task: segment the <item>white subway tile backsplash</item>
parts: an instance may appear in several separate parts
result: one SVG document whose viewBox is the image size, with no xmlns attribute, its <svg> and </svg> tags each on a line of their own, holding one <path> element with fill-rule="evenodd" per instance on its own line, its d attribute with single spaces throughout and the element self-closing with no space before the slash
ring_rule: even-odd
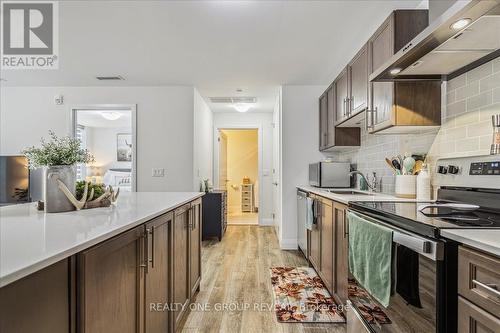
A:
<svg viewBox="0 0 500 333">
<path fill-rule="evenodd" d="M 500 87 L 500 71 L 496 73 L 491 75 L 484 78 L 479 81 L 480 86 L 480 90 L 481 92 L 491 90 L 495 88 Z"/>
<path fill-rule="evenodd" d="M 467 111 L 469 111 L 486 106 L 490 104 L 492 104 L 492 91 L 487 91 L 485 92 L 467 99 L 466 101 L 467 101 L 466 105 Z"/>
<path fill-rule="evenodd" d="M 371 174 L 374 170 L 381 180 L 381 191 L 387 193 L 394 193 L 394 185 L 395 177 L 385 163 L 384 158 L 406 153 L 428 153 L 428 163 L 435 163 L 437 159 L 447 157 L 470 156 L 489 153 L 492 138 L 491 119 L 491 114 L 500 114 L 500 57 L 471 71 L 449 81 L 444 85 L 446 91 L 443 95 L 442 126 L 437 132 L 403 135 L 370 135 L 362 130 L 361 147 L 353 150 L 336 153 L 332 156 L 338 160 L 345 160 L 357 165 L 358 170 L 366 174 Z"/>
<path fill-rule="evenodd" d="M 493 62 L 491 61 L 489 62 L 484 64 L 466 73 L 467 75 L 467 84 L 469 84 L 476 80 L 482 79 L 483 78 L 493 73 Z"/>
</svg>

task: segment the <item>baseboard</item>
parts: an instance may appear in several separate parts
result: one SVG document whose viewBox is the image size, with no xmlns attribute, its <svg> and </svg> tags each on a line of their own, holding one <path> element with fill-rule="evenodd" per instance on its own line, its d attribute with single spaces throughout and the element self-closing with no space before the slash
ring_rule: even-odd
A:
<svg viewBox="0 0 500 333">
<path fill-rule="evenodd" d="M 298 248 L 298 246 L 297 239 L 282 239 L 280 242 L 280 248 L 283 250 L 297 250 Z"/>
<path fill-rule="evenodd" d="M 260 222 L 262 222 L 258 225 L 263 226 L 274 226 L 274 220 L 271 218 L 262 218 Z"/>
</svg>

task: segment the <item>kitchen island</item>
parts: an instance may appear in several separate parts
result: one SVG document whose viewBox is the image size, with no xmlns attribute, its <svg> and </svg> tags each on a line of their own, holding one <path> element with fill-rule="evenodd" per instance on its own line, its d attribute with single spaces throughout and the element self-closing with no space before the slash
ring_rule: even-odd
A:
<svg viewBox="0 0 500 333">
<path fill-rule="evenodd" d="M 3 319 L 0 323 L 0 332 L 146 332 L 156 332 L 175 331 L 199 287 L 201 276 L 201 193 L 138 192 L 121 194 L 115 206 L 63 213 L 49 214 L 37 211 L 33 203 L 0 208 L 0 312 Z M 161 311 L 150 311 L 150 305 L 159 303 L 169 305 Z"/>
</svg>

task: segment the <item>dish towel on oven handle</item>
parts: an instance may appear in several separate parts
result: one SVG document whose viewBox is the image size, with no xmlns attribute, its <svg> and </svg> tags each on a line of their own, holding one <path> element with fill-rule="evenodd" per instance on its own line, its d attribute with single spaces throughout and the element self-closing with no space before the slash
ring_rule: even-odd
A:
<svg viewBox="0 0 500 333">
<path fill-rule="evenodd" d="M 368 221 L 349 211 L 347 215 L 349 226 L 349 269 L 351 273 L 360 285 L 380 303 L 385 307 L 388 307 L 391 294 L 392 274 L 392 242 L 393 234 L 392 230 L 379 224 Z"/>
</svg>

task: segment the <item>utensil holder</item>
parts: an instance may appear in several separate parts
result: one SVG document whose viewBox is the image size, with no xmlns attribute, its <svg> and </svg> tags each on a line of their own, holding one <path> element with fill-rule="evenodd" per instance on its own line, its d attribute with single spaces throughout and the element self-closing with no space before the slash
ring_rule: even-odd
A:
<svg viewBox="0 0 500 333">
<path fill-rule="evenodd" d="M 417 177 L 414 175 L 396 175 L 395 188 L 395 193 L 396 197 L 412 199 L 416 199 L 416 181 Z"/>
</svg>

